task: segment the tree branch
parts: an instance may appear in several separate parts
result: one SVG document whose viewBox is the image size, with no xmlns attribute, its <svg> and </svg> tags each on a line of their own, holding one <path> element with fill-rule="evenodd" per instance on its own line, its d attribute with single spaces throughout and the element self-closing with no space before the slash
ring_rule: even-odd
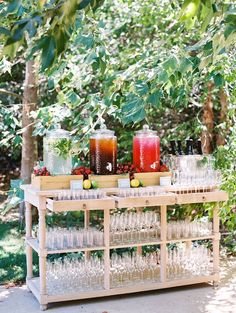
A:
<svg viewBox="0 0 236 313">
<path fill-rule="evenodd" d="M 3 89 L 0 88 L 0 94 L 4 94 L 17 98 L 23 99 L 23 96 L 20 95 L 16 93 Z"/>
</svg>

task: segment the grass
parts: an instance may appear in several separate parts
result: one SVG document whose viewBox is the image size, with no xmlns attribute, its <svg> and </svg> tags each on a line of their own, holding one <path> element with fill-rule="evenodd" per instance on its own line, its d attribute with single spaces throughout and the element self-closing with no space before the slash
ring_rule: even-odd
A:
<svg viewBox="0 0 236 313">
<path fill-rule="evenodd" d="M 25 282 L 26 272 L 26 265 L 25 248 L 24 233 L 19 227 L 18 221 L 2 222 L 0 219 L 0 284 L 15 283 Z M 33 257 L 34 261 L 34 270 L 36 274 L 38 270 L 38 258 L 34 253 Z"/>
</svg>

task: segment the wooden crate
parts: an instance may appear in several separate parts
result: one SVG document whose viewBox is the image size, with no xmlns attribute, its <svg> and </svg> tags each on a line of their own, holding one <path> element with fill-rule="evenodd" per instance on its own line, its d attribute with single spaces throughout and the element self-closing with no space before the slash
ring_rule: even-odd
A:
<svg viewBox="0 0 236 313">
<path fill-rule="evenodd" d="M 111 188 L 118 187 L 118 179 L 129 179 L 129 174 L 124 174 L 119 175 L 90 175 L 89 178 L 90 180 L 95 181 L 98 183 L 98 188 Z"/>
<path fill-rule="evenodd" d="M 72 175 L 52 176 L 38 176 L 32 175 L 31 182 L 32 187 L 37 189 L 40 190 L 51 190 L 66 189 L 70 189 L 70 181 L 73 180 L 83 180 L 83 175 Z"/>
<path fill-rule="evenodd" d="M 171 172 L 145 172 L 143 173 L 136 173 L 134 174 L 134 178 L 138 179 L 141 181 L 142 181 L 144 187 L 149 186 L 161 185 L 160 184 L 160 177 L 162 177 L 171 176 Z"/>
</svg>

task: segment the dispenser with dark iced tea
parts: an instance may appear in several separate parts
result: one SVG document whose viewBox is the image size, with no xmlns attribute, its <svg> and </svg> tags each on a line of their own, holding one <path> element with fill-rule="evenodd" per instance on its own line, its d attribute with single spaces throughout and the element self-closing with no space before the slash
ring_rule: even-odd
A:
<svg viewBox="0 0 236 313">
<path fill-rule="evenodd" d="M 96 174 L 103 175 L 112 174 L 116 174 L 117 160 L 117 139 L 115 135 L 114 136 L 114 131 L 108 130 L 105 125 L 102 125 L 100 129 L 96 130 L 90 137 L 90 169 Z"/>
</svg>

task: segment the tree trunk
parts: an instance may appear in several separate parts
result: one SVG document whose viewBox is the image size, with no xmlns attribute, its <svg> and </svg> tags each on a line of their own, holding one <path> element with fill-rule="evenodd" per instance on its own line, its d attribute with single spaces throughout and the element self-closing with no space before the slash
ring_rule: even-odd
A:
<svg viewBox="0 0 236 313">
<path fill-rule="evenodd" d="M 34 61 L 28 61 L 26 64 L 25 78 L 24 85 L 23 100 L 22 123 L 22 127 L 24 131 L 22 135 L 22 147 L 21 170 L 21 179 L 23 179 L 26 184 L 30 183 L 31 178 L 31 174 L 33 170 L 34 164 L 37 159 L 38 155 L 37 142 L 37 138 L 32 136 L 33 131 L 33 127 L 32 123 L 33 121 L 30 115 L 31 112 L 36 110 L 37 106 L 38 91 L 35 67 Z M 21 204 L 19 213 L 20 215 L 20 220 L 23 221 L 24 215 L 24 206 Z"/>
<path fill-rule="evenodd" d="M 212 142 L 214 126 L 214 114 L 213 110 L 212 91 L 214 84 L 212 83 L 208 83 L 208 92 L 206 100 L 203 107 L 203 111 L 202 122 L 204 126 L 204 129 L 201 136 L 202 145 L 203 149 L 203 153 L 208 154 L 212 153 L 213 148 L 212 146 Z"/>
<path fill-rule="evenodd" d="M 221 88 L 219 92 L 219 99 L 221 106 L 219 117 L 219 124 L 222 124 L 226 122 L 227 120 L 227 116 L 228 104 L 227 95 L 225 91 Z M 223 129 L 219 129 L 216 140 L 217 146 L 224 145 L 226 140 L 225 137 L 226 137 L 226 133 Z"/>
</svg>

